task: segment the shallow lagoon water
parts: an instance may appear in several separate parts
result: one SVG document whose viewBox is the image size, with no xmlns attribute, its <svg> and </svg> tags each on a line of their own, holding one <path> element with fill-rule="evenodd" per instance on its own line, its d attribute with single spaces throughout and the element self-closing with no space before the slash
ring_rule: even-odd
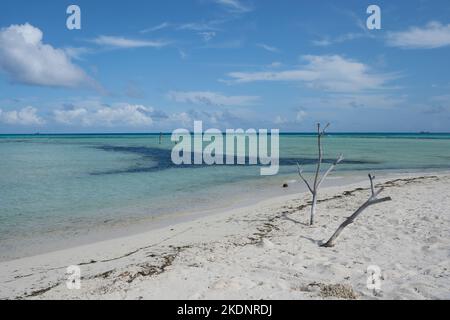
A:
<svg viewBox="0 0 450 320">
<path fill-rule="evenodd" d="M 260 177 L 258 166 L 174 166 L 170 159 L 170 154 L 173 143 L 168 135 L 164 135 L 162 145 L 157 135 L 0 135 L 0 260 L 6 260 L 126 234 L 132 230 L 142 230 L 190 216 L 194 212 L 206 213 L 219 209 L 225 209 L 286 192 L 299 192 L 304 190 L 303 185 L 292 182 L 297 178 L 295 162 L 305 163 L 306 172 L 312 172 L 313 168 L 310 164 L 314 160 L 316 152 L 316 141 L 312 135 L 302 134 L 280 135 L 280 173 L 275 177 Z M 328 183 L 333 184 L 362 180 L 369 171 L 400 172 L 431 170 L 448 170 L 450 166 L 450 134 L 329 134 L 324 141 L 325 159 L 332 162 L 341 151 L 345 156 L 346 161 L 340 165 Z M 290 181 L 291 187 L 287 190 L 282 190 L 281 185 L 284 181 Z"/>
</svg>

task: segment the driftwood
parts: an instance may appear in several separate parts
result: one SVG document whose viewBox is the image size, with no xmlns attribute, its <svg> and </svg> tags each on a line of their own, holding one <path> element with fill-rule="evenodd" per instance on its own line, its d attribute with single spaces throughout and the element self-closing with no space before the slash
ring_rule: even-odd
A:
<svg viewBox="0 0 450 320">
<path fill-rule="evenodd" d="M 315 214 L 317 202 L 318 191 L 321 185 L 325 179 L 334 168 L 338 164 L 344 159 L 342 153 L 338 158 L 328 169 L 321 178 L 319 176 L 321 167 L 323 160 L 322 137 L 326 134 L 325 130 L 329 127 L 329 123 L 321 131 L 321 126 L 319 122 L 317 125 L 318 157 L 318 159 L 315 174 L 314 180 L 312 186 L 303 175 L 303 170 L 301 166 L 297 162 L 298 172 L 300 177 L 306 185 L 308 189 L 312 195 L 312 201 L 310 219 L 310 225 L 313 225 L 314 223 Z"/>
<path fill-rule="evenodd" d="M 369 173 L 369 177 L 371 186 L 371 195 L 369 199 L 357 210 L 349 217 L 343 222 L 332 236 L 326 243 L 321 245 L 323 247 L 332 247 L 335 245 L 335 241 L 344 229 L 347 226 L 353 223 L 358 216 L 367 208 L 372 205 L 392 200 L 391 197 L 387 197 L 378 199 L 378 195 L 383 191 L 383 187 L 375 191 L 374 182 L 375 177 L 370 174 Z"/>
</svg>

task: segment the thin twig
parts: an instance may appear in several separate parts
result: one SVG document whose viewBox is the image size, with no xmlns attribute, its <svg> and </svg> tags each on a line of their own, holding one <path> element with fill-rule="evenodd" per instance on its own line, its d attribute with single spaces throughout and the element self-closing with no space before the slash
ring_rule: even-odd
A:
<svg viewBox="0 0 450 320">
<path fill-rule="evenodd" d="M 303 173 L 302 175 L 303 171 L 302 167 L 298 164 L 300 163 L 297 163 L 298 173 L 300 177 L 304 182 L 308 188 L 311 193 L 313 193 L 313 191 L 310 185 L 303 175 Z"/>
</svg>

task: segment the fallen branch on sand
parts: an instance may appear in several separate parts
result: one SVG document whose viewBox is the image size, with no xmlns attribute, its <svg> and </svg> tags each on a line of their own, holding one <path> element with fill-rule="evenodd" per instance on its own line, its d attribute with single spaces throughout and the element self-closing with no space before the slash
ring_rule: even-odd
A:
<svg viewBox="0 0 450 320">
<path fill-rule="evenodd" d="M 344 229 L 347 226 L 353 223 L 358 216 L 367 208 L 372 205 L 392 200 L 391 197 L 387 197 L 379 199 L 377 198 L 380 193 L 385 189 L 381 187 L 379 190 L 375 190 L 374 184 L 373 180 L 376 178 L 369 173 L 369 177 L 371 186 L 371 195 L 369 199 L 357 210 L 349 217 L 343 222 L 332 236 L 326 243 L 321 245 L 323 247 L 332 247 L 335 245 L 335 241 Z"/>
</svg>

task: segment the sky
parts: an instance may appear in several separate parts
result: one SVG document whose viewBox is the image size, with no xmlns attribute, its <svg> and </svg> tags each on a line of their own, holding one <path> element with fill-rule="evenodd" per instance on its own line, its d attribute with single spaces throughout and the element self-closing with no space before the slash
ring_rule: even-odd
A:
<svg viewBox="0 0 450 320">
<path fill-rule="evenodd" d="M 358 0 L 337 1 L 281 0 L 130 0 L 126 1 L 82 0 L 46 0 L 40 1 L 2 0 L 0 4 L 0 133 L 51 133 L 170 132 L 178 128 L 192 129 L 195 120 L 203 121 L 204 128 L 233 129 L 279 129 L 283 132 L 313 132 L 316 122 L 331 122 L 330 132 L 450 132 L 450 6 L 447 0 L 370 1 Z M 68 30 L 66 23 L 68 5 L 76 4 L 81 10 L 81 29 Z M 381 29 L 370 30 L 367 26 L 367 7 L 374 4 L 381 8 Z"/>
</svg>

